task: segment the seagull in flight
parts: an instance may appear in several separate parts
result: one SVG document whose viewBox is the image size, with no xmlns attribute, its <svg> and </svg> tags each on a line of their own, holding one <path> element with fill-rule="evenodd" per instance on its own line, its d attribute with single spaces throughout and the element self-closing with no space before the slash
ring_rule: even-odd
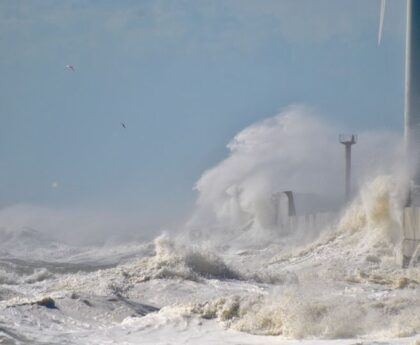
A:
<svg viewBox="0 0 420 345">
<path fill-rule="evenodd" d="M 124 123 L 122 121 L 121 123 L 122 127 L 126 129 L 126 127 Z"/>
<path fill-rule="evenodd" d="M 73 65 L 67 65 L 64 67 L 72 71 L 73 72 L 75 72 L 75 69 Z"/>
</svg>

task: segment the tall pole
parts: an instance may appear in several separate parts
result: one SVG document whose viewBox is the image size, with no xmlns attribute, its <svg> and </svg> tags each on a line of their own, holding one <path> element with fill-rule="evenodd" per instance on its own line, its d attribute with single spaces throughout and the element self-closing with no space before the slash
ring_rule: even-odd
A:
<svg viewBox="0 0 420 345">
<path fill-rule="evenodd" d="M 352 134 L 353 135 L 345 135 L 341 134 L 339 137 L 339 142 L 345 146 L 345 193 L 346 201 L 349 201 L 351 196 L 351 148 L 357 141 L 357 136 Z"/>
<path fill-rule="evenodd" d="M 409 183 L 409 197 L 408 204 L 414 206 L 420 206 L 420 138 L 420 0 L 407 0 L 406 49 L 405 80 L 405 106 L 404 129 L 405 152 L 406 166 Z"/>
<path fill-rule="evenodd" d="M 352 144 L 350 143 L 345 143 L 345 151 L 346 167 L 345 186 L 345 194 L 347 202 L 350 198 L 351 188 L 351 148 Z"/>
</svg>

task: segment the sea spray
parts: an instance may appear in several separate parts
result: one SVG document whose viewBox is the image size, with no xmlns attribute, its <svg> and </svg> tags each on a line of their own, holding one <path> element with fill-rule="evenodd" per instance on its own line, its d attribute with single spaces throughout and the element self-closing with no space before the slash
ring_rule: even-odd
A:
<svg viewBox="0 0 420 345">
<path fill-rule="evenodd" d="M 338 211 L 343 204 L 343 151 L 337 140 L 337 135 L 341 130 L 325 123 L 317 117 L 311 109 L 301 106 L 291 106 L 276 116 L 250 126 L 237 134 L 228 145 L 230 152 L 228 157 L 213 168 L 206 171 L 196 183 L 196 189 L 199 194 L 195 210 L 187 225 L 195 239 L 215 244 L 228 244 L 242 248 L 249 246 L 263 247 L 274 242 L 283 243 L 286 236 L 286 243 L 294 243 L 298 239 L 306 240 L 314 237 L 307 233 L 303 235 L 296 229 L 292 233 L 283 230 L 276 220 L 278 211 L 272 201 L 274 193 L 291 190 L 300 198 L 296 205 L 298 214 L 333 210 Z M 395 166 L 400 146 L 400 139 L 396 134 L 385 132 L 359 134 L 360 139 L 354 154 L 354 180 L 362 182 L 373 176 L 391 172 Z"/>
<path fill-rule="evenodd" d="M 155 240 L 156 255 L 149 260 L 154 267 L 162 271 L 156 275 L 164 277 L 170 276 L 175 272 L 184 272 L 181 276 L 191 279 L 197 279 L 200 277 L 230 279 L 239 278 L 238 274 L 229 268 L 224 262 L 222 258 L 213 253 L 202 248 L 193 248 L 178 244 L 167 235 L 162 235 Z"/>
<path fill-rule="evenodd" d="M 103 343 L 111 341 L 131 344 L 146 339 L 159 343 L 178 336 L 197 339 L 206 334 L 216 334 L 222 339 L 233 334 L 238 337 L 236 343 L 265 343 L 282 341 L 286 338 L 311 339 L 351 338 L 355 337 L 380 338 L 411 336 L 420 333 L 419 281 L 418 269 L 403 270 L 395 262 L 395 251 L 399 244 L 401 228 L 400 212 L 401 206 L 396 175 L 390 175 L 387 166 L 392 167 L 398 138 L 386 132 L 365 138 L 361 132 L 355 153 L 355 176 L 362 186 L 348 206 L 337 202 L 342 196 L 342 149 L 336 141 L 339 130 L 327 125 L 313 116 L 312 111 L 302 107 L 291 107 L 275 117 L 249 127 L 237 135 L 229 146 L 230 154 L 228 158 L 204 174 L 196 184 L 199 195 L 196 209 L 187 225 L 178 232 L 163 235 L 148 243 L 119 247 L 112 244 L 99 248 L 66 248 L 57 243 L 39 241 L 37 254 L 43 261 L 31 260 L 28 256 L 20 262 L 31 272 L 20 275 L 7 275 L 0 284 L 1 327 L 14 327 L 13 331 L 36 335 L 37 340 L 47 343 L 53 339 L 64 342 L 62 334 L 70 334 L 76 342 Z M 272 193 L 290 189 L 320 206 L 316 200 L 335 199 L 339 213 L 338 226 L 333 224 L 319 233 L 305 234 L 303 229 L 285 232 L 275 222 Z M 34 303 L 19 303 L 23 301 L 39 301 L 47 296 L 53 298 L 58 309 L 51 310 Z M 57 255 L 51 256 L 53 250 L 74 263 L 57 272 Z M 18 232 L 7 232 L 8 245 L 20 249 Z M 138 313 L 138 306 L 153 306 L 148 313 Z M 51 276 L 39 266 L 39 262 L 53 269 Z M 247 333 L 258 335 L 272 335 L 280 338 L 248 337 Z M 297 212 L 305 213 L 302 204 L 297 200 Z M 241 332 L 224 332 L 225 327 Z M 29 243 L 36 243 L 31 235 Z"/>
<path fill-rule="evenodd" d="M 280 271 L 291 270 L 297 276 L 292 285 L 290 282 L 272 289 L 268 294 L 217 299 L 195 306 L 192 310 L 206 318 L 216 318 L 226 326 L 253 334 L 280 335 L 293 338 L 346 338 L 370 335 L 409 336 L 417 333 L 420 329 L 420 319 L 416 316 L 420 309 L 416 302 L 418 280 L 410 278 L 410 273 L 398 267 L 395 258 L 395 250 L 399 243 L 401 228 L 399 213 L 402 206 L 397 191 L 397 184 L 393 176 L 379 176 L 364 185 L 360 194 L 344 212 L 336 231 L 299 252 L 282 260 L 272 260 L 272 264 Z"/>
<path fill-rule="evenodd" d="M 388 248 L 395 248 L 401 239 L 402 231 L 402 226 L 401 217 L 403 205 L 402 201 L 398 196 L 396 179 L 389 175 L 386 176 L 378 176 L 362 188 L 360 194 L 348 208 L 345 212 L 338 226 L 338 232 L 345 232 L 352 233 L 356 232 L 360 233 L 361 238 L 358 239 L 357 247 L 353 248 L 364 252 L 373 251 L 379 247 Z"/>
</svg>

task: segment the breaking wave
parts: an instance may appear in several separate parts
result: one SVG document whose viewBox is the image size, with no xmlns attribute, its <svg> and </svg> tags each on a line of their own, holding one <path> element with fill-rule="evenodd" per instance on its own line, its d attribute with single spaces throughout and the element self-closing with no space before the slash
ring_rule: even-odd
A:
<svg viewBox="0 0 420 345">
<path fill-rule="evenodd" d="M 344 205 L 342 201 L 343 149 L 337 140 L 337 134 L 343 130 L 326 124 L 314 116 L 314 111 L 302 106 L 291 106 L 276 116 L 250 126 L 237 134 L 228 146 L 230 153 L 226 159 L 203 174 L 196 184 L 196 189 L 199 194 L 195 211 L 187 225 L 194 240 L 201 240 L 216 244 L 229 244 L 242 249 L 247 246 L 263 248 L 273 243 L 284 244 L 311 241 L 318 235 L 300 231 L 289 232 L 279 221 L 279 210 L 273 200 L 273 194 L 291 190 L 295 194 L 297 213 L 302 214 L 330 211 L 338 212 Z M 393 173 L 401 145 L 399 136 L 388 132 L 376 133 L 360 133 L 357 148 L 357 157 L 354 161 L 355 183 L 361 185 L 375 176 Z"/>
<path fill-rule="evenodd" d="M 392 176 L 379 176 L 363 187 L 361 193 L 344 212 L 335 231 L 327 234 L 314 243 L 302 249 L 297 249 L 289 254 L 272 258 L 270 263 L 279 271 L 292 270 L 296 278 L 284 285 L 278 285 L 267 293 L 263 294 L 219 298 L 190 306 L 190 312 L 195 313 L 206 319 L 217 319 L 227 327 L 249 333 L 261 335 L 280 335 L 290 338 L 324 338 L 328 339 L 349 338 L 364 336 L 391 337 L 412 336 L 420 332 L 420 307 L 417 302 L 417 292 L 420 281 L 417 270 L 402 270 L 397 262 L 397 249 L 400 244 L 401 222 L 398 211 L 401 207 L 401 199 L 398 192 L 398 185 Z"/>
<path fill-rule="evenodd" d="M 402 230 L 401 211 L 403 197 L 400 192 L 398 177 L 390 172 L 398 148 L 398 138 L 389 133 L 379 133 L 359 142 L 355 170 L 360 191 L 348 205 L 337 202 L 341 197 L 341 167 L 330 162 L 342 162 L 342 149 L 336 142 L 338 130 L 317 120 L 307 108 L 292 107 L 275 117 L 249 127 L 238 134 L 229 145 L 229 158 L 203 174 L 196 186 L 199 195 L 195 211 L 185 226 L 177 232 L 161 235 L 151 242 L 76 249 L 64 246 L 27 229 L 22 232 L 0 231 L 0 300 L 0 310 L 11 325 L 24 316 L 30 318 L 29 325 L 41 325 L 57 336 L 65 331 L 85 336 L 94 329 L 106 330 L 122 343 L 132 334 L 134 341 L 126 340 L 127 345 L 152 334 L 151 339 L 156 340 L 167 329 L 175 325 L 169 332 L 190 333 L 193 326 L 208 332 L 209 323 L 239 331 L 245 338 L 247 333 L 297 339 L 333 339 L 364 337 L 388 338 L 417 335 L 420 331 L 420 306 L 418 302 L 420 275 L 418 268 L 401 269 L 398 256 Z M 320 229 L 305 228 L 287 229 L 278 219 L 278 210 L 273 202 L 273 193 L 292 189 L 297 195 L 297 209 L 300 214 L 323 211 L 334 205 L 335 220 Z M 36 249 L 33 253 L 19 257 L 19 252 L 32 246 Z M 45 302 L 53 302 L 60 312 L 52 313 Z M 362 161 L 369 161 L 369 167 L 363 166 Z M 321 205 L 320 199 L 329 201 Z"/>
<path fill-rule="evenodd" d="M 198 280 L 201 278 L 238 279 L 239 275 L 225 264 L 222 258 L 213 253 L 202 248 L 192 249 L 183 245 L 178 244 L 167 235 L 163 235 L 154 240 L 155 251 L 155 255 L 151 257 L 140 260 L 135 267 L 136 274 L 140 274 L 141 280 L 145 280 L 161 278 L 179 278 L 193 280 Z"/>
</svg>

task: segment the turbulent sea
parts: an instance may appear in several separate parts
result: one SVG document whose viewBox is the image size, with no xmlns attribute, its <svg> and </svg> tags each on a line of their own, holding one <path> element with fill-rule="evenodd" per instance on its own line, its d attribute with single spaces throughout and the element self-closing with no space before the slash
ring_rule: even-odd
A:
<svg viewBox="0 0 420 345">
<path fill-rule="evenodd" d="M 337 220 L 315 238 L 302 244 L 287 245 L 296 234 L 280 237 L 277 229 L 265 230 L 249 224 L 239 234 L 224 234 L 223 241 L 215 241 L 212 237 L 194 232 L 163 235 L 148 243 L 123 243 L 101 246 L 73 247 L 56 242 L 34 230 L 1 231 L 0 272 L 0 344 L 418 344 L 416 336 L 420 331 L 419 268 L 401 269 L 397 262 L 399 221 L 393 211 L 391 178 L 384 176 L 375 179 L 366 189 L 365 193 L 338 215 Z M 256 232 L 264 239 L 256 242 Z"/>
<path fill-rule="evenodd" d="M 230 157 L 203 174 L 196 186 L 198 194 L 197 207 L 188 222 L 175 231 L 159 234 L 151 241 L 122 241 L 93 246 L 74 246 L 54 235 L 61 233 L 71 234 L 72 230 L 63 230 L 59 224 L 47 231 L 48 224 L 54 224 L 52 212 L 41 225 L 34 220 L 22 221 L 27 212 L 21 212 L 14 226 L 8 226 L 11 216 L 4 218 L 0 211 L 0 344 L 234 344 L 238 345 L 253 344 L 420 344 L 420 271 L 418 267 L 401 268 L 399 254 L 401 243 L 401 205 L 396 174 L 382 173 L 394 154 L 395 141 L 389 133 L 370 134 L 367 141 L 360 140 L 356 162 L 368 162 L 368 170 L 356 164 L 359 176 L 364 175 L 366 181 L 351 203 L 336 208 L 336 215 L 328 224 L 315 230 L 302 225 L 291 229 L 279 223 L 271 193 L 281 190 L 309 191 L 313 194 L 329 192 L 332 197 L 341 181 L 340 168 L 333 162 L 341 162 L 342 154 L 339 145 L 331 147 L 330 142 L 336 142 L 337 130 L 321 123 L 306 114 L 306 110 L 294 107 L 275 117 L 252 126 L 239 133 L 229 145 Z M 302 212 L 303 203 L 297 199 L 297 212 Z M 81 229 L 73 229 L 81 237 Z"/>
</svg>

